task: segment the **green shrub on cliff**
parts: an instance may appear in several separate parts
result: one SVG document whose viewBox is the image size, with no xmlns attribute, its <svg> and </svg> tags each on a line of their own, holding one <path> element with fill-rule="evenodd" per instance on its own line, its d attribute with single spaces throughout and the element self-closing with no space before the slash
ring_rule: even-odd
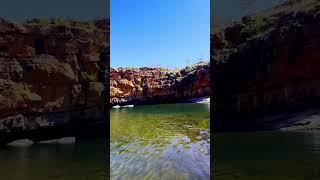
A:
<svg viewBox="0 0 320 180">
<path fill-rule="evenodd" d="M 68 25 L 66 21 L 64 19 L 60 18 L 59 18 L 55 20 L 55 24 L 59 26 L 64 26 Z"/>
<path fill-rule="evenodd" d="M 307 11 L 311 8 L 317 6 L 315 5 L 320 5 L 320 1 L 314 0 L 302 0 L 298 1 L 293 1 L 291 5 L 290 5 L 289 1 L 286 2 L 281 5 L 261 11 L 257 13 L 243 18 L 242 22 L 244 26 L 243 27 L 241 31 L 243 39 L 244 38 L 261 36 L 268 32 L 274 28 L 274 22 L 276 22 L 280 13 L 284 13 L 282 12 L 288 13 L 290 12 L 295 13 L 299 11 Z"/>
<path fill-rule="evenodd" d="M 27 20 L 26 23 L 38 24 L 43 25 L 48 25 L 65 26 L 71 26 L 73 27 L 82 29 L 87 30 L 93 30 L 97 29 L 96 25 L 94 21 L 82 21 L 68 20 L 61 18 L 41 18 L 37 19 Z"/>
<path fill-rule="evenodd" d="M 242 38 L 248 38 L 256 36 L 260 36 L 271 30 L 271 29 L 275 27 L 273 25 L 276 19 L 278 19 L 273 15 L 268 13 L 270 13 L 271 12 L 268 12 L 264 13 L 260 13 L 250 17 L 251 19 L 250 21 L 246 22 L 245 23 L 243 19 L 244 27 L 241 29 Z"/>
<path fill-rule="evenodd" d="M 60 18 L 57 19 L 53 18 L 38 18 L 40 19 L 35 19 L 27 21 L 27 23 L 34 23 L 42 25 L 47 25 L 52 24 L 56 25 L 63 26 L 69 25 L 69 23 L 67 23 L 64 19 Z"/>
<path fill-rule="evenodd" d="M 80 79 L 81 77 L 81 80 L 89 82 L 92 82 L 97 81 L 97 75 L 95 74 L 90 74 L 87 72 L 81 72 Z"/>
<path fill-rule="evenodd" d="M 51 20 L 48 18 L 43 18 L 39 19 L 39 24 L 43 25 L 47 25 L 51 23 Z"/>
<path fill-rule="evenodd" d="M 85 29 L 90 29 L 88 30 L 92 29 L 96 29 L 96 27 L 94 23 L 95 22 L 89 21 L 85 21 L 87 22 L 79 22 L 77 23 L 77 27 Z"/>
</svg>

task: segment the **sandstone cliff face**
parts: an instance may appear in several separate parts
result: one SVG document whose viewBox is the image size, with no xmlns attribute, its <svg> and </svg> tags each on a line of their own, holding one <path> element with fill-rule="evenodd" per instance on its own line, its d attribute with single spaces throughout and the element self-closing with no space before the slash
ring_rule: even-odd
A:
<svg viewBox="0 0 320 180">
<path fill-rule="evenodd" d="M 288 8 L 286 4 L 278 7 L 272 12 L 265 12 L 251 16 L 244 17 L 241 22 L 235 24 L 224 29 L 224 31 L 216 32 L 211 35 L 211 49 L 213 65 L 213 72 L 212 77 L 214 86 L 213 91 L 215 106 L 214 112 L 215 124 L 215 129 L 248 128 L 250 127 L 242 127 L 240 123 L 247 125 L 246 121 L 267 115 L 301 109 L 313 106 L 317 106 L 320 99 L 320 53 L 319 49 L 320 41 L 320 7 L 318 1 L 310 1 L 310 4 L 304 5 L 296 4 Z M 254 120 L 249 123 L 259 123 Z"/>
<path fill-rule="evenodd" d="M 42 126 L 54 126 L 72 121 L 78 119 L 94 119 L 102 116 L 100 107 L 103 102 L 102 95 L 104 88 L 103 80 L 106 74 L 106 70 L 109 60 L 109 20 L 102 20 L 87 22 L 65 21 L 59 23 L 51 22 L 45 22 L 36 19 L 22 23 L 17 23 L 9 21 L 5 19 L 0 19 L 0 129 L 1 133 L 9 133 L 15 129 L 15 131 L 24 131 L 36 129 Z"/>
<path fill-rule="evenodd" d="M 210 88 L 210 66 L 209 62 L 201 62 L 199 63 L 181 70 L 175 70 L 175 71 L 162 68 L 140 68 L 126 69 L 122 68 L 110 70 L 110 102 L 112 105 L 121 104 L 159 103 L 174 102 L 189 98 L 205 96 L 209 96 Z"/>
</svg>

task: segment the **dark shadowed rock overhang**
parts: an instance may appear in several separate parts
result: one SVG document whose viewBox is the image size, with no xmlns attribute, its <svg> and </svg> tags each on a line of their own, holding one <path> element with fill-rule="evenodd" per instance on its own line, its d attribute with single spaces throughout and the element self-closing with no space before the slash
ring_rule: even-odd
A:
<svg viewBox="0 0 320 180">
<path fill-rule="evenodd" d="M 286 120 L 286 118 L 275 119 L 272 123 L 263 117 L 286 113 L 301 111 L 314 107 L 319 107 L 320 93 L 320 53 L 319 49 L 320 41 L 320 8 L 319 1 L 309 1 L 303 4 L 303 1 L 293 1 L 297 2 L 291 6 L 284 4 L 243 18 L 242 21 L 226 27 L 218 32 L 211 33 L 211 51 L 213 91 L 213 109 L 212 114 L 215 131 L 232 130 L 232 131 L 249 130 L 275 129 L 279 123 Z"/>
</svg>

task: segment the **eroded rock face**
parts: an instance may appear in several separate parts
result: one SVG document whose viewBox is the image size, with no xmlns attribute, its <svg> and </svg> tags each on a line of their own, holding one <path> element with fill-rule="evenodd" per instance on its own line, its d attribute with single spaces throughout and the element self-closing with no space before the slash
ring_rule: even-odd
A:
<svg viewBox="0 0 320 180">
<path fill-rule="evenodd" d="M 109 20 L 100 20 L 89 22 L 66 21 L 64 24 L 49 23 L 44 23 L 40 20 L 36 19 L 22 23 L 13 22 L 0 18 L 0 132 L 9 132 L 15 127 L 24 127 L 20 130 L 27 130 L 30 124 L 36 124 L 31 127 L 43 126 L 45 124 L 52 125 L 71 122 L 84 117 L 91 120 L 103 116 L 101 109 L 101 105 L 107 100 L 102 98 L 102 93 L 104 89 L 103 83 L 106 78 L 106 69 L 109 62 Z"/>
<path fill-rule="evenodd" d="M 320 18 L 319 2 L 315 1 L 313 6 L 301 7 L 300 10 L 284 10 L 274 9 L 275 12 L 265 16 L 259 13 L 249 18 L 245 18 L 240 22 L 227 28 L 223 31 L 217 32 L 211 35 L 211 49 L 213 64 L 213 72 L 212 77 L 214 84 L 214 118 L 219 119 L 215 124 L 216 129 L 248 128 L 246 121 L 271 114 L 298 110 L 318 105 L 320 98 L 320 53 L 319 49 L 320 41 Z M 255 120 L 248 123 L 255 124 Z"/>
<path fill-rule="evenodd" d="M 180 70 L 175 70 L 175 71 L 162 68 L 140 68 L 126 69 L 122 68 L 116 69 L 111 69 L 110 74 L 110 101 L 112 105 L 121 104 L 157 103 L 172 102 L 185 99 L 202 96 L 209 96 L 210 88 L 210 66 L 209 62 L 202 62 Z"/>
</svg>

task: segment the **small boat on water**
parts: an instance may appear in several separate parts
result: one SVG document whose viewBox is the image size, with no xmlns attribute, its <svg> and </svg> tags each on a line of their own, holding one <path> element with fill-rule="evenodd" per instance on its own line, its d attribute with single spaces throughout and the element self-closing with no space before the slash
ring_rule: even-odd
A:
<svg viewBox="0 0 320 180">
<path fill-rule="evenodd" d="M 120 108 L 120 106 L 118 105 L 116 105 L 111 108 Z"/>
<path fill-rule="evenodd" d="M 16 140 L 7 144 L 8 146 L 19 147 L 26 147 L 31 146 L 34 142 L 32 140 L 26 139 L 18 139 L 20 140 Z"/>
<path fill-rule="evenodd" d="M 210 103 L 210 97 L 197 97 L 199 98 L 194 98 L 189 100 L 189 102 L 196 103 Z"/>
<path fill-rule="evenodd" d="M 62 137 L 64 138 L 54 139 L 43 141 L 38 142 L 38 144 L 74 144 L 76 141 L 75 137 Z"/>
<path fill-rule="evenodd" d="M 121 106 L 124 107 L 133 108 L 135 106 L 133 105 L 124 105 L 126 106 Z"/>
<path fill-rule="evenodd" d="M 210 103 L 210 98 L 204 98 L 206 99 L 201 99 L 196 102 L 197 103 Z"/>
</svg>

